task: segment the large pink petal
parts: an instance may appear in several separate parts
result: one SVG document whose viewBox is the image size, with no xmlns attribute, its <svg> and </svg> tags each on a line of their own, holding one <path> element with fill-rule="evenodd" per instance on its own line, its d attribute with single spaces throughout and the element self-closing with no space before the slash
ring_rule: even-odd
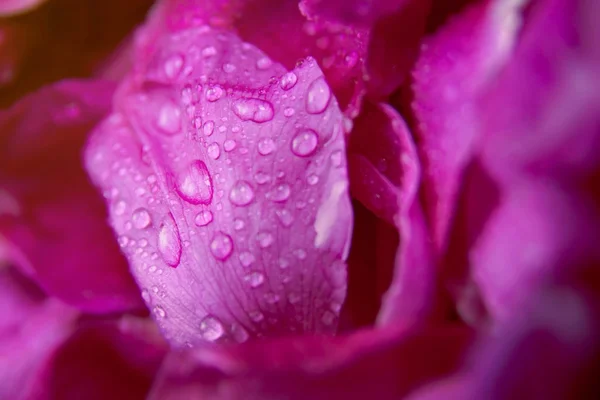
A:
<svg viewBox="0 0 600 400">
<path fill-rule="evenodd" d="M 166 360 L 160 376 L 152 390 L 150 399 L 174 399 L 196 397 L 207 399 L 323 399 L 339 398 L 352 399 L 376 398 L 381 400 L 402 398 L 421 385 L 451 372 L 460 364 L 463 352 L 470 342 L 470 333 L 456 328 L 439 328 L 421 331 L 407 331 L 397 329 L 362 331 L 346 337 L 329 338 L 317 337 L 289 338 L 275 341 L 251 343 L 231 348 L 207 349 L 172 354 Z"/>
<path fill-rule="evenodd" d="M 441 252 L 446 248 L 448 231 L 453 216 L 463 170 L 468 163 L 480 133 L 477 124 L 474 108 L 477 97 L 510 53 L 520 20 L 520 3 L 506 0 L 489 0 L 468 8 L 452 20 L 422 44 L 420 57 L 413 73 L 415 97 L 413 107 L 416 117 L 419 148 L 423 163 L 425 210 L 432 232 L 436 249 Z"/>
<path fill-rule="evenodd" d="M 600 78 L 597 72 L 600 67 L 598 35 L 586 29 L 592 25 L 585 19 L 599 16 L 598 9 L 593 1 L 548 0 L 539 2 L 532 6 L 517 49 L 511 61 L 485 96 L 478 111 L 486 134 L 483 157 L 493 174 L 506 181 L 524 172 L 531 174 L 551 174 L 572 180 L 598 167 L 598 152 L 600 148 Z"/>
<path fill-rule="evenodd" d="M 97 185 L 110 195 L 111 222 L 145 297 L 165 335 L 176 345 L 193 344 L 203 339 L 244 341 L 250 336 L 296 332 L 334 332 L 346 289 L 345 261 L 352 227 L 341 111 L 314 59 L 309 59 L 290 72 L 268 59 L 263 53 L 229 33 L 202 26 L 164 37 L 144 76 L 134 76 L 122 86 L 118 99 L 118 112 L 106 121 L 90 141 L 86 157 L 88 169 Z"/>
<path fill-rule="evenodd" d="M 0 175 L 3 207 L 0 211 L 0 231 L 7 241 L 14 260 L 49 293 L 72 305 L 91 312 L 112 312 L 125 309 L 139 308 L 143 306 L 136 286 L 118 249 L 116 241 L 106 222 L 106 213 L 100 197 L 89 182 L 81 164 L 81 150 L 87 133 L 109 110 L 114 85 L 102 82 L 92 83 L 68 81 L 48 87 L 26 97 L 10 109 L 0 113 Z"/>
</svg>

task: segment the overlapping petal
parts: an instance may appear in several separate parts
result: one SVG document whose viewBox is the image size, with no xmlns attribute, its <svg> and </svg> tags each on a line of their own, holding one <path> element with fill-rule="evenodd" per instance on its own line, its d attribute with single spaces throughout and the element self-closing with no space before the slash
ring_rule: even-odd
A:
<svg viewBox="0 0 600 400">
<path fill-rule="evenodd" d="M 463 351 L 470 345 L 471 336 L 469 332 L 455 327 L 439 327 L 429 330 L 408 330 L 400 328 L 359 332 L 350 336 L 333 338 L 319 337 L 291 338 L 267 342 L 252 343 L 219 351 L 211 349 L 174 353 L 167 358 L 160 375 L 150 395 L 150 399 L 174 399 L 192 397 L 200 397 L 208 399 L 278 399 L 283 397 L 289 399 L 326 399 L 333 398 L 362 399 L 366 397 L 375 397 L 379 399 L 393 399 L 402 398 L 418 387 L 451 371 L 461 363 Z"/>
<path fill-rule="evenodd" d="M 106 212 L 102 201 L 88 179 L 81 165 L 81 151 L 88 132 L 109 111 L 114 85 L 104 82 L 90 83 L 75 81 L 66 81 L 43 89 L 26 97 L 9 109 L 0 113 L 0 174 L 2 199 L 0 213 L 0 232 L 6 241 L 10 257 L 47 292 L 76 307 L 91 312 L 112 312 L 143 307 L 138 290 L 127 268 L 126 262 L 120 253 L 113 234 L 106 224 Z"/>
<path fill-rule="evenodd" d="M 86 156 L 87 167 L 97 185 L 110 195 L 111 222 L 145 297 L 168 340 L 177 345 L 220 340 L 246 341 L 251 336 L 297 332 L 334 332 L 346 288 L 345 264 L 353 221 L 348 195 L 343 124 L 337 102 L 315 61 L 310 58 L 289 73 L 261 52 L 230 33 L 203 26 L 165 36 L 143 76 L 135 75 L 121 87 L 117 100 L 117 112 L 92 136 Z"/>
</svg>

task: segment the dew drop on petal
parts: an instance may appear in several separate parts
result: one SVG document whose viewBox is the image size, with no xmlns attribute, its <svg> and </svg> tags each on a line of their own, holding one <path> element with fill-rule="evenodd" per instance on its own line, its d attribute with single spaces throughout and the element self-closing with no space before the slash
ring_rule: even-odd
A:
<svg viewBox="0 0 600 400">
<path fill-rule="evenodd" d="M 312 174 L 307 177 L 307 183 L 312 186 L 317 184 L 319 181 L 319 177 L 316 175 Z"/>
<path fill-rule="evenodd" d="M 284 183 L 277 185 L 275 189 L 270 192 L 269 195 L 270 199 L 275 202 L 283 202 L 287 201 L 290 196 L 291 192 L 291 189 L 289 185 L 285 183 Z"/>
<path fill-rule="evenodd" d="M 287 227 L 291 226 L 294 220 L 294 218 L 292 214 L 287 210 L 283 209 L 284 210 L 278 210 L 277 209 L 276 214 L 282 226 Z"/>
<path fill-rule="evenodd" d="M 214 142 L 207 147 L 207 152 L 208 156 L 214 160 L 217 160 L 220 156 L 221 153 L 220 148 L 218 143 Z"/>
<path fill-rule="evenodd" d="M 158 305 L 153 308 L 153 311 L 155 315 L 158 319 L 162 319 L 166 317 L 166 313 L 164 309 L 160 306 L 159 307 Z"/>
<path fill-rule="evenodd" d="M 272 139 L 268 137 L 264 137 L 259 140 L 257 144 L 258 153 L 265 156 L 271 154 L 275 149 L 275 143 Z"/>
<path fill-rule="evenodd" d="M 210 136 L 213 134 L 215 125 L 214 121 L 210 120 L 208 121 L 206 121 L 203 126 L 203 132 L 205 136 Z"/>
<path fill-rule="evenodd" d="M 113 207 L 113 213 L 117 216 L 122 216 L 125 212 L 127 208 L 127 204 L 125 201 L 121 200 L 120 200 L 116 202 Z"/>
<path fill-rule="evenodd" d="M 184 62 L 184 57 L 180 54 L 177 53 L 172 55 L 165 61 L 164 68 L 165 73 L 168 78 L 172 80 L 178 77 L 182 69 Z"/>
<path fill-rule="evenodd" d="M 318 135 L 314 130 L 310 129 L 305 129 L 300 131 L 293 137 L 292 142 L 291 148 L 293 153 L 298 156 L 303 157 L 309 156 L 314 153 L 317 147 L 318 143 Z"/>
<path fill-rule="evenodd" d="M 295 86 L 297 82 L 298 78 L 296 74 L 295 73 L 291 71 L 283 75 L 280 81 L 280 85 L 283 90 L 289 90 Z"/>
<path fill-rule="evenodd" d="M 330 311 L 325 311 L 322 316 L 321 319 L 322 323 L 325 325 L 329 326 L 333 324 L 335 320 L 335 315 Z"/>
<path fill-rule="evenodd" d="M 343 156 L 341 150 L 335 150 L 330 156 L 330 160 L 333 167 L 340 167 L 342 164 Z"/>
<path fill-rule="evenodd" d="M 256 65 L 257 69 L 262 70 L 268 69 L 268 68 L 272 66 L 272 61 L 267 57 L 261 57 L 263 58 L 258 59 L 256 63 Z"/>
<path fill-rule="evenodd" d="M 210 244 L 210 248 L 211 252 L 216 259 L 221 260 L 226 260 L 231 254 L 233 250 L 233 242 L 232 238 L 228 235 L 222 232 L 217 232 L 213 238 Z"/>
<path fill-rule="evenodd" d="M 274 241 L 274 238 L 272 234 L 268 232 L 259 232 L 256 237 L 256 239 L 258 243 L 261 248 L 266 248 L 270 246 Z"/>
<path fill-rule="evenodd" d="M 251 264 L 255 262 L 255 256 L 251 253 L 247 251 L 243 251 L 245 252 L 240 253 L 239 258 L 241 265 L 245 267 L 249 267 Z"/>
<path fill-rule="evenodd" d="M 159 110 L 156 122 L 157 127 L 162 133 L 170 136 L 173 135 L 178 134 L 181 130 L 182 123 L 181 118 L 181 111 L 179 107 L 171 101 L 166 101 Z"/>
<path fill-rule="evenodd" d="M 265 278 L 263 274 L 260 272 L 254 271 L 256 272 L 252 272 L 245 276 L 244 280 L 249 283 L 251 287 L 256 288 L 260 286 L 264 283 Z"/>
<path fill-rule="evenodd" d="M 290 107 L 286 107 L 283 112 L 284 116 L 289 117 L 293 116 L 295 113 L 295 112 L 294 108 Z"/>
<path fill-rule="evenodd" d="M 143 208 L 137 208 L 132 214 L 132 220 L 133 224 L 136 229 L 144 229 L 148 227 L 151 223 L 151 217 L 147 209 Z"/>
<path fill-rule="evenodd" d="M 213 342 L 224 336 L 225 332 L 224 328 L 221 322 L 217 318 L 210 316 L 206 316 L 200 323 L 200 332 L 203 338 L 206 340 Z"/>
<path fill-rule="evenodd" d="M 244 121 L 253 121 L 259 123 L 263 123 L 272 120 L 274 115 L 274 110 L 272 105 L 270 102 L 258 99 L 242 99 L 235 101 L 232 105 L 232 110 L 237 117 Z"/>
<path fill-rule="evenodd" d="M 224 96 L 225 92 L 219 85 L 215 85 L 206 89 L 205 96 L 208 102 L 215 102 L 222 98 Z"/>
<path fill-rule="evenodd" d="M 231 139 L 227 139 L 223 144 L 223 147 L 226 152 L 230 152 L 234 150 L 235 149 L 237 144 L 235 140 Z"/>
<path fill-rule="evenodd" d="M 192 204 L 210 204 L 213 196 L 213 188 L 212 179 L 208 171 L 206 164 L 203 161 L 197 160 L 190 164 L 186 170 L 178 177 L 177 188 L 178 194 L 186 201 Z"/>
<path fill-rule="evenodd" d="M 249 335 L 246 329 L 239 325 L 235 324 L 236 325 L 233 325 L 231 329 L 231 333 L 235 341 L 239 343 L 243 343 L 247 341 L 249 339 Z"/>
<path fill-rule="evenodd" d="M 234 229 L 237 231 L 242 230 L 245 226 L 245 222 L 241 219 L 236 219 L 233 221 Z"/>
<path fill-rule="evenodd" d="M 169 215 L 164 219 L 159 228 L 158 237 L 158 249 L 164 261 L 171 267 L 177 267 L 180 261 L 182 249 L 180 236 L 178 228 L 170 212 Z"/>
<path fill-rule="evenodd" d="M 271 179 L 272 179 L 270 175 L 264 172 L 260 171 L 258 171 L 254 176 L 256 182 L 260 185 L 265 184 L 271 181 Z"/>
<path fill-rule="evenodd" d="M 211 211 L 209 210 L 203 210 L 196 215 L 194 221 L 197 226 L 201 227 L 205 226 L 209 224 L 213 221 L 213 215 Z"/>
<path fill-rule="evenodd" d="M 317 114 L 323 112 L 327 107 L 331 98 L 331 91 L 328 85 L 323 77 L 319 77 L 310 84 L 307 91 L 306 100 L 306 109 L 308 113 L 313 114 Z"/>
<path fill-rule="evenodd" d="M 232 204 L 239 206 L 247 206 L 253 201 L 254 197 L 254 191 L 251 185 L 247 181 L 241 180 L 235 183 L 232 188 L 230 192 L 229 198 Z"/>
</svg>

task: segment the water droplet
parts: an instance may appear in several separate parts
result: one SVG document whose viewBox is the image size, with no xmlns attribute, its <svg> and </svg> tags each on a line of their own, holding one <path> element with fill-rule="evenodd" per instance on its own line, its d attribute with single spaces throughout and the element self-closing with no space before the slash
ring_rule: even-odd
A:
<svg viewBox="0 0 600 400">
<path fill-rule="evenodd" d="M 114 205 L 113 209 L 113 213 L 117 216 L 121 216 L 125 213 L 127 206 L 126 202 L 122 200 L 118 200 Z"/>
<path fill-rule="evenodd" d="M 298 78 L 296 74 L 293 72 L 289 72 L 285 74 L 284 74 L 281 79 L 280 81 L 280 85 L 283 90 L 289 90 L 295 86 L 297 82 Z"/>
<path fill-rule="evenodd" d="M 161 319 L 166 317 L 166 313 L 164 309 L 160 306 L 159 307 L 158 305 L 153 308 L 153 311 L 155 315 L 158 319 Z"/>
<path fill-rule="evenodd" d="M 210 247 L 211 252 L 216 259 L 221 260 L 226 260 L 231 254 L 233 250 L 233 242 L 232 238 L 228 235 L 222 232 L 217 232 L 213 238 L 211 242 Z"/>
<path fill-rule="evenodd" d="M 262 248 L 266 248 L 270 246 L 273 242 L 274 238 L 272 234 L 268 232 L 259 232 L 256 237 L 260 247 Z"/>
<path fill-rule="evenodd" d="M 210 204 L 213 196 L 213 188 L 212 179 L 208 171 L 206 164 L 203 161 L 197 160 L 190 164 L 184 173 L 179 176 L 177 186 L 177 192 L 184 200 L 192 204 Z"/>
<path fill-rule="evenodd" d="M 276 294 L 272 293 L 266 293 L 264 296 L 264 298 L 267 303 L 272 305 L 275 304 L 280 301 L 280 296 Z"/>
<path fill-rule="evenodd" d="M 182 103 L 187 105 L 188 104 L 192 103 L 193 99 L 193 95 L 192 88 L 190 85 L 186 85 L 181 91 L 181 97 Z"/>
<path fill-rule="evenodd" d="M 276 214 L 280 222 L 284 227 L 288 227 L 292 225 L 294 218 L 292 214 L 287 210 L 283 209 L 284 210 L 278 210 L 277 209 Z"/>
<path fill-rule="evenodd" d="M 194 220 L 195 224 L 200 227 L 206 226 L 206 225 L 210 224 L 213 220 L 213 215 L 211 211 L 207 210 L 203 210 L 197 214 Z"/>
<path fill-rule="evenodd" d="M 251 264 L 255 262 L 255 257 L 252 253 L 245 251 L 241 253 L 240 252 L 239 259 L 242 266 L 247 267 L 251 265 Z"/>
<path fill-rule="evenodd" d="M 158 128 L 165 134 L 170 135 L 174 135 L 180 132 L 182 123 L 181 120 L 181 110 L 174 102 L 168 101 L 163 104 L 158 113 L 158 116 L 156 122 Z"/>
<path fill-rule="evenodd" d="M 264 321 L 264 315 L 259 311 L 253 311 L 249 313 L 249 318 L 250 316 L 251 320 L 257 323 L 262 321 L 263 319 Z"/>
<path fill-rule="evenodd" d="M 231 73 L 235 71 L 237 69 L 236 66 L 230 63 L 227 63 L 222 66 L 223 71 L 227 73 Z"/>
<path fill-rule="evenodd" d="M 158 237 L 158 248 L 164 261 L 171 267 L 176 267 L 180 261 L 182 249 L 179 231 L 171 213 L 164 219 L 159 228 Z"/>
<path fill-rule="evenodd" d="M 213 56 L 217 54 L 217 51 L 215 47 L 213 46 L 207 46 L 201 52 L 203 57 L 208 57 Z"/>
<path fill-rule="evenodd" d="M 256 182 L 260 185 L 265 184 L 271 181 L 271 176 L 268 174 L 260 171 L 256 173 L 254 177 Z"/>
<path fill-rule="evenodd" d="M 275 143 L 271 138 L 267 137 L 263 137 L 258 141 L 257 146 L 257 147 L 259 154 L 264 155 L 268 155 L 272 153 L 275 149 Z"/>
<path fill-rule="evenodd" d="M 298 249 L 293 252 L 293 254 L 300 260 L 304 260 L 307 256 L 307 254 L 305 250 L 301 249 Z"/>
<path fill-rule="evenodd" d="M 281 269 L 285 269 L 289 267 L 289 265 L 290 265 L 288 260 L 284 258 L 282 258 L 278 260 L 278 264 Z"/>
<path fill-rule="evenodd" d="M 323 76 L 315 80 L 309 85 L 306 97 L 306 109 L 308 113 L 312 114 L 316 114 L 320 113 L 324 111 L 328 105 L 331 98 L 331 91 Z"/>
<path fill-rule="evenodd" d="M 230 152 L 234 150 L 235 149 L 237 144 L 235 140 L 231 139 L 227 139 L 223 144 L 223 147 L 226 152 Z"/>
<path fill-rule="evenodd" d="M 141 292 L 141 295 L 143 299 L 146 303 L 149 303 L 151 299 L 151 297 L 147 289 L 143 289 Z"/>
<path fill-rule="evenodd" d="M 134 225 L 136 229 L 144 229 L 148 227 L 151 223 L 151 217 L 148 211 L 144 208 L 138 208 L 133 212 L 132 217 L 133 225 Z"/>
<path fill-rule="evenodd" d="M 214 121 L 210 120 L 204 123 L 203 130 L 204 135 L 209 136 L 210 136 L 213 134 L 215 125 Z"/>
<path fill-rule="evenodd" d="M 290 117 L 295 114 L 295 110 L 291 107 L 286 107 L 283 112 L 284 116 L 289 117 Z"/>
<path fill-rule="evenodd" d="M 209 156 L 210 157 L 215 160 L 219 158 L 221 153 L 219 145 L 216 142 L 211 144 L 207 147 L 207 152 Z"/>
<path fill-rule="evenodd" d="M 202 126 L 202 122 L 203 122 L 201 117 L 199 116 L 195 116 L 192 120 L 192 124 L 194 128 L 198 129 Z"/>
<path fill-rule="evenodd" d="M 178 77 L 182 69 L 184 62 L 184 57 L 180 54 L 173 54 L 165 61 L 164 68 L 165 73 L 168 78 L 172 80 Z"/>
<path fill-rule="evenodd" d="M 241 180 L 235 183 L 230 192 L 229 198 L 232 204 L 239 206 L 247 206 L 253 201 L 254 197 L 254 191 L 251 185 L 247 181 Z"/>
<path fill-rule="evenodd" d="M 118 238 L 118 242 L 121 248 L 122 248 L 126 247 L 129 243 L 129 238 L 126 236 L 119 236 Z"/>
<path fill-rule="evenodd" d="M 216 85 L 215 86 L 209 87 L 206 91 L 205 95 L 206 99 L 210 102 L 214 102 L 220 99 L 224 96 L 225 92 L 220 86 Z"/>
<path fill-rule="evenodd" d="M 316 185 L 319 181 L 319 177 L 316 175 L 312 174 L 307 177 L 307 183 L 310 185 Z"/>
<path fill-rule="evenodd" d="M 200 326 L 200 330 L 202 337 L 206 340 L 211 341 L 215 341 L 222 337 L 225 333 L 224 328 L 221 322 L 216 318 L 211 316 L 207 316 L 201 321 Z"/>
<path fill-rule="evenodd" d="M 287 201 L 290 196 L 291 192 L 291 189 L 289 185 L 285 183 L 276 186 L 276 188 L 270 192 L 269 193 L 269 197 L 272 201 L 277 202 L 283 202 Z"/>
<path fill-rule="evenodd" d="M 260 272 L 255 272 L 257 271 L 253 272 L 252 272 L 245 276 L 244 280 L 249 283 L 251 287 L 256 288 L 260 286 L 264 283 L 265 278 L 263 274 Z"/>
<path fill-rule="evenodd" d="M 268 68 L 272 66 L 272 61 L 267 57 L 261 57 L 263 58 L 258 59 L 256 63 L 256 65 L 257 69 L 262 70 L 268 69 Z"/>
<path fill-rule="evenodd" d="M 245 226 L 245 222 L 241 219 L 235 219 L 234 222 L 234 229 L 237 231 L 242 230 Z"/>
<path fill-rule="evenodd" d="M 314 153 L 317 147 L 318 143 L 318 136 L 314 130 L 310 129 L 305 129 L 300 131 L 296 134 L 292 140 L 291 148 L 293 153 L 298 156 L 303 157 L 309 156 Z"/>
<path fill-rule="evenodd" d="M 330 311 L 325 311 L 322 316 L 321 319 L 322 323 L 329 326 L 333 324 L 335 320 L 335 315 Z"/>
<path fill-rule="evenodd" d="M 243 121 L 253 121 L 259 123 L 270 121 L 274 115 L 274 110 L 272 105 L 270 102 L 258 99 L 243 99 L 235 101 L 232 105 L 232 111 Z"/>
<path fill-rule="evenodd" d="M 335 150 L 337 151 L 332 152 L 330 156 L 330 159 L 332 166 L 336 167 L 340 167 L 342 163 L 343 157 L 342 152 L 339 150 Z"/>
<path fill-rule="evenodd" d="M 235 340 L 239 343 L 243 343 L 247 341 L 249 339 L 249 335 L 246 329 L 239 325 L 235 324 L 231 327 L 231 333 L 234 339 Z"/>
</svg>

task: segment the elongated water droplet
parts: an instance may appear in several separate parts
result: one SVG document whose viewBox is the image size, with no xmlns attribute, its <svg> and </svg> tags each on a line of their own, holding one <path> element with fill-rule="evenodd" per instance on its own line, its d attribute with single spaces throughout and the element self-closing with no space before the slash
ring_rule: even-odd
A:
<svg viewBox="0 0 600 400">
<path fill-rule="evenodd" d="M 197 160 L 190 164 L 186 170 L 178 178 L 177 190 L 178 194 L 186 201 L 192 204 L 210 204 L 213 196 L 213 186 L 212 179 L 208 171 L 206 164 L 203 161 Z"/>
<path fill-rule="evenodd" d="M 277 185 L 275 189 L 270 192 L 269 195 L 270 199 L 275 202 L 283 202 L 287 201 L 290 196 L 291 192 L 291 189 L 289 185 L 285 183 L 284 183 Z"/>
<path fill-rule="evenodd" d="M 207 147 L 207 153 L 211 159 L 216 160 L 220 157 L 221 152 L 218 143 L 214 142 Z"/>
<path fill-rule="evenodd" d="M 270 102 L 258 99 L 241 99 L 236 101 L 232 105 L 232 111 L 243 121 L 253 121 L 259 123 L 266 122 L 272 120 L 274 113 L 273 105 Z"/>
<path fill-rule="evenodd" d="M 231 139 L 227 139 L 223 144 L 223 147 L 226 152 L 230 152 L 234 150 L 235 149 L 237 144 L 235 140 Z"/>
<path fill-rule="evenodd" d="M 121 200 L 120 200 L 116 202 L 113 207 L 113 213 L 118 216 L 122 216 L 125 212 L 127 208 L 127 204 L 125 201 Z"/>
<path fill-rule="evenodd" d="M 166 317 L 166 313 L 164 309 L 160 306 L 159 307 L 158 305 L 153 308 L 153 311 L 155 315 L 158 319 L 162 319 Z"/>
<path fill-rule="evenodd" d="M 221 260 L 226 260 L 231 254 L 233 250 L 233 242 L 232 238 L 228 235 L 222 232 L 217 232 L 213 238 L 211 242 L 210 247 L 211 252 L 216 259 Z"/>
<path fill-rule="evenodd" d="M 202 337 L 206 340 L 213 342 L 217 340 L 223 336 L 225 332 L 222 323 L 216 318 L 211 316 L 207 316 L 201 321 L 200 326 L 200 330 Z"/>
<path fill-rule="evenodd" d="M 291 149 L 294 154 L 301 157 L 305 157 L 309 156 L 314 153 L 317 147 L 318 143 L 318 135 L 314 130 L 310 129 L 305 129 L 298 132 L 294 137 L 292 141 Z"/>
<path fill-rule="evenodd" d="M 164 68 L 165 73 L 168 78 L 172 80 L 178 77 L 182 69 L 184 62 L 184 57 L 180 54 L 177 53 L 172 55 L 165 61 Z"/>
<path fill-rule="evenodd" d="M 288 227 L 292 225 L 294 218 L 292 214 L 287 210 L 283 209 L 284 210 L 278 210 L 277 209 L 276 214 L 280 222 L 284 227 Z"/>
<path fill-rule="evenodd" d="M 296 74 L 293 72 L 289 72 L 285 74 L 284 74 L 281 79 L 280 81 L 280 85 L 283 90 L 289 90 L 295 86 L 297 82 L 298 78 Z"/>
<path fill-rule="evenodd" d="M 207 88 L 205 95 L 206 99 L 210 102 L 215 102 L 220 99 L 224 96 L 225 92 L 219 85 L 217 85 Z"/>
<path fill-rule="evenodd" d="M 266 248 L 270 246 L 273 242 L 274 238 L 272 234 L 268 232 L 259 232 L 256 237 L 260 247 L 262 248 Z"/>
<path fill-rule="evenodd" d="M 256 271 L 248 274 L 244 279 L 249 283 L 251 287 L 256 288 L 262 285 L 264 282 L 265 277 L 264 276 L 261 272 L 256 272 Z"/>
<path fill-rule="evenodd" d="M 235 324 L 234 324 L 231 329 L 231 333 L 235 341 L 239 343 L 243 343 L 247 341 L 249 339 L 249 335 L 246 329 L 239 325 Z"/>
<path fill-rule="evenodd" d="M 254 191 L 251 185 L 247 181 L 241 180 L 235 183 L 230 192 L 229 198 L 232 204 L 239 206 L 247 206 L 253 201 L 254 197 Z"/>
<path fill-rule="evenodd" d="M 148 227 L 151 223 L 151 217 L 148 211 L 144 208 L 138 208 L 133 212 L 132 217 L 133 225 L 134 225 L 136 229 L 144 229 Z"/>
<path fill-rule="evenodd" d="M 260 171 L 258 171 L 254 176 L 256 183 L 260 185 L 265 184 L 271 181 L 271 179 L 272 179 L 270 175 L 264 172 Z"/>
<path fill-rule="evenodd" d="M 307 91 L 306 100 L 306 109 L 308 113 L 312 114 L 316 114 L 320 113 L 324 111 L 328 105 L 331 98 L 331 91 L 328 85 L 323 77 L 319 77 L 310 84 Z"/>
<path fill-rule="evenodd" d="M 210 136 L 213 134 L 215 125 L 214 121 L 210 120 L 204 123 L 203 130 L 204 135 L 209 136 Z"/>
<path fill-rule="evenodd" d="M 164 219 L 159 228 L 158 237 L 158 249 L 164 261 L 171 267 L 177 267 L 180 261 L 182 250 L 181 241 L 179 231 L 171 214 L 169 213 L 167 217 Z"/>
<path fill-rule="evenodd" d="M 194 220 L 195 224 L 200 227 L 206 226 L 206 225 L 210 224 L 213 220 L 213 215 L 211 211 L 209 210 L 203 210 L 197 214 Z"/>
<path fill-rule="evenodd" d="M 166 101 L 160 109 L 157 118 L 156 122 L 157 126 L 161 132 L 167 135 L 173 135 L 178 134 L 181 130 L 182 123 L 181 118 L 181 110 L 176 104 L 171 101 Z"/>
</svg>

